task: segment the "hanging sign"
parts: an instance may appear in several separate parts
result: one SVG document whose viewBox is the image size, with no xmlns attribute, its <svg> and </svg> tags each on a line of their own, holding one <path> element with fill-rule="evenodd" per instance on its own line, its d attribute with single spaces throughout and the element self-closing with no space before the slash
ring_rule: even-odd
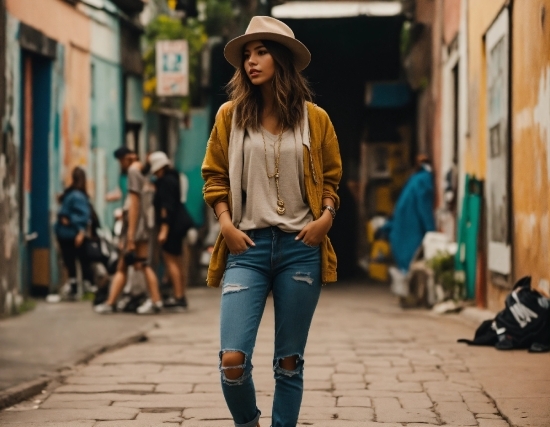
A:
<svg viewBox="0 0 550 427">
<path fill-rule="evenodd" d="M 171 40 L 169 41 L 158 41 L 156 44 L 156 64 L 157 86 L 157 95 L 166 97 L 173 96 L 187 96 L 189 93 L 189 63 L 188 44 L 186 40 Z"/>
</svg>

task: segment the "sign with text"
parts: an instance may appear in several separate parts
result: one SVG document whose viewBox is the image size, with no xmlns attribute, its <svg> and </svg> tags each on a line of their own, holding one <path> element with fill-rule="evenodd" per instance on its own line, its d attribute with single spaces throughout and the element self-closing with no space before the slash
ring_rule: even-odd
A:
<svg viewBox="0 0 550 427">
<path fill-rule="evenodd" d="M 157 96 L 187 96 L 189 93 L 189 63 L 188 44 L 186 40 L 172 40 L 168 41 L 158 41 L 156 44 L 156 63 L 157 85 Z"/>
</svg>

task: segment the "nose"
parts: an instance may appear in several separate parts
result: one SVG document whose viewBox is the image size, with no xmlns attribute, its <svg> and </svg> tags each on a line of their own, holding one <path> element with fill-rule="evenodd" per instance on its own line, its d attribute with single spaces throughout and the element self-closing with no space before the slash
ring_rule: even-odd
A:
<svg viewBox="0 0 550 427">
<path fill-rule="evenodd" d="M 255 56 L 256 55 L 252 54 L 248 57 L 247 61 L 249 65 L 253 65 L 257 63 L 255 57 Z"/>
</svg>

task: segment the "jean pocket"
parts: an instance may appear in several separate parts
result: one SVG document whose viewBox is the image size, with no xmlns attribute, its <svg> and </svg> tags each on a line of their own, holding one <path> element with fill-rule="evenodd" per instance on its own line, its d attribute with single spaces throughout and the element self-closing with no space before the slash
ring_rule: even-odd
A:
<svg viewBox="0 0 550 427">
<path fill-rule="evenodd" d="M 229 253 L 229 256 L 236 257 L 242 256 L 243 255 L 247 253 L 252 247 L 253 246 L 248 246 L 245 250 L 237 254 L 235 254 Z"/>
<path fill-rule="evenodd" d="M 302 243 L 302 245 L 308 248 L 312 249 L 316 249 L 320 247 L 320 243 L 319 245 L 314 245 L 316 246 L 306 244 L 303 240 L 303 239 L 298 240 Z"/>
</svg>

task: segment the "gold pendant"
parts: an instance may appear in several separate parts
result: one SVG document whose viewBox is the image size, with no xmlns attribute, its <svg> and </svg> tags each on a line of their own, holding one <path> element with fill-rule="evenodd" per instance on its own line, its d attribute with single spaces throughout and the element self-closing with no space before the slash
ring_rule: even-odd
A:
<svg viewBox="0 0 550 427">
<path fill-rule="evenodd" d="M 280 199 L 277 200 L 278 209 L 277 207 L 277 212 L 280 216 L 281 215 L 285 214 L 286 210 L 286 209 L 284 206 L 284 201 Z"/>
</svg>

